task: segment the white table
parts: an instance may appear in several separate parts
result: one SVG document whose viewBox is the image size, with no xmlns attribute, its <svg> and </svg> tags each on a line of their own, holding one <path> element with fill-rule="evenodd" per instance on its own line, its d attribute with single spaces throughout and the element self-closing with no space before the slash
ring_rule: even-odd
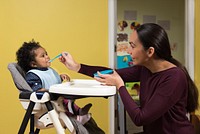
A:
<svg viewBox="0 0 200 134">
<path fill-rule="evenodd" d="M 66 82 L 61 84 L 57 84 L 50 87 L 49 91 L 50 93 L 66 95 L 74 96 L 93 97 L 110 97 L 110 103 L 109 101 L 110 107 L 110 116 L 109 114 L 110 120 L 110 134 L 114 134 L 115 126 L 114 128 L 115 121 L 114 123 L 115 118 L 114 117 L 115 109 L 114 100 L 114 96 L 116 93 L 116 87 L 114 86 L 106 86 L 101 83 L 96 81 L 97 80 L 81 79 L 75 79 L 70 82 Z"/>
</svg>

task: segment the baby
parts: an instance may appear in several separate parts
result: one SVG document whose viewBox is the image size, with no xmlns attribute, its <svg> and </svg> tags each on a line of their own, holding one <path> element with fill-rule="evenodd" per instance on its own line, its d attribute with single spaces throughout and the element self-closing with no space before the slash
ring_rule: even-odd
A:
<svg viewBox="0 0 200 134">
<path fill-rule="evenodd" d="M 19 65 L 26 72 L 26 76 L 25 78 L 30 87 L 35 91 L 48 91 L 51 85 L 55 84 L 59 84 L 63 81 L 70 81 L 70 77 L 66 74 L 61 74 L 59 75 L 54 69 L 49 66 L 51 65 L 50 58 L 46 51 L 39 43 L 33 40 L 29 42 L 24 42 L 24 43 L 19 49 L 16 53 L 17 61 Z M 66 114 L 69 115 L 87 115 L 89 110 L 92 105 L 93 104 L 89 104 L 82 108 L 79 108 L 74 102 L 72 108 L 74 110 L 69 112 L 68 106 L 68 100 L 64 99 L 63 103 L 66 109 Z"/>
</svg>

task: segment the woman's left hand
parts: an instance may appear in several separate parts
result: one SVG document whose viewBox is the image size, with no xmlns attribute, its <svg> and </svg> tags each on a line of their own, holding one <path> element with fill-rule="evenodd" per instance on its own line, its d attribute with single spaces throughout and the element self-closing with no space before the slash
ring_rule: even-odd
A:
<svg viewBox="0 0 200 134">
<path fill-rule="evenodd" d="M 117 72 L 113 70 L 113 74 L 102 74 L 99 72 L 97 72 L 99 76 L 100 77 L 94 77 L 96 80 L 100 82 L 105 84 L 106 85 L 112 86 L 116 86 L 117 90 L 118 89 L 122 86 L 124 86 L 124 83 L 122 79 Z"/>
</svg>

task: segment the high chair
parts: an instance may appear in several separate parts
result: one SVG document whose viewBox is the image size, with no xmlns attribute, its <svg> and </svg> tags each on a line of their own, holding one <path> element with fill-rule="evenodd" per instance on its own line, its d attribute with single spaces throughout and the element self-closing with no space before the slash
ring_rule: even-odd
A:
<svg viewBox="0 0 200 134">
<path fill-rule="evenodd" d="M 63 99 L 58 96 L 52 96 L 50 93 L 46 92 L 33 92 L 29 85 L 27 83 L 24 78 L 25 77 L 25 73 L 20 66 L 16 63 L 9 63 L 8 65 L 8 69 L 10 72 L 12 76 L 14 82 L 16 86 L 19 91 L 19 99 L 24 109 L 26 109 L 26 113 L 25 114 L 19 130 L 17 134 L 23 134 L 30 119 L 30 134 L 38 134 L 40 130 L 46 128 L 55 127 L 57 134 L 64 134 L 65 132 L 65 128 L 69 129 L 70 132 L 74 134 L 76 133 L 76 131 L 72 123 L 69 118 L 65 113 L 65 111 L 62 104 L 62 100 Z"/>
<path fill-rule="evenodd" d="M 14 82 L 16 86 L 20 93 L 19 98 L 22 105 L 26 111 L 25 115 L 20 128 L 18 134 L 23 134 L 30 118 L 30 134 L 36 133 L 35 134 L 39 133 L 40 129 L 52 127 L 56 127 L 55 128 L 58 134 L 64 134 L 65 127 L 73 134 L 89 134 L 89 130 L 85 128 L 82 124 L 72 117 L 68 117 L 65 113 L 65 109 L 63 107 L 63 97 L 70 100 L 68 104 L 68 109 L 72 109 L 73 113 L 73 106 L 74 100 L 87 97 L 102 97 L 106 98 L 110 97 L 110 100 L 113 105 L 114 101 L 114 96 L 116 93 L 116 86 L 106 86 L 94 80 L 73 80 L 72 82 L 52 85 L 49 90 L 49 92 L 33 92 L 29 85 L 27 83 L 24 78 L 25 77 L 25 73 L 20 66 L 16 63 L 8 63 L 8 68 L 11 73 Z M 110 130 L 111 134 L 114 134 L 114 104 L 111 108 L 112 114 L 111 118 Z M 95 126 L 98 131 L 98 128 L 95 124 Z M 35 126 L 36 130 L 34 131 Z"/>
</svg>

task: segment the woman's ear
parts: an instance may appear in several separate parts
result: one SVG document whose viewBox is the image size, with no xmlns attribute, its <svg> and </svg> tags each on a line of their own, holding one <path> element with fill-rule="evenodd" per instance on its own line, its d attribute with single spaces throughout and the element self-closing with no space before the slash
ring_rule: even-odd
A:
<svg viewBox="0 0 200 134">
<path fill-rule="evenodd" d="M 152 57 L 154 55 L 155 51 L 154 47 L 149 47 L 149 50 L 148 48 L 147 53 L 148 57 Z"/>
</svg>

